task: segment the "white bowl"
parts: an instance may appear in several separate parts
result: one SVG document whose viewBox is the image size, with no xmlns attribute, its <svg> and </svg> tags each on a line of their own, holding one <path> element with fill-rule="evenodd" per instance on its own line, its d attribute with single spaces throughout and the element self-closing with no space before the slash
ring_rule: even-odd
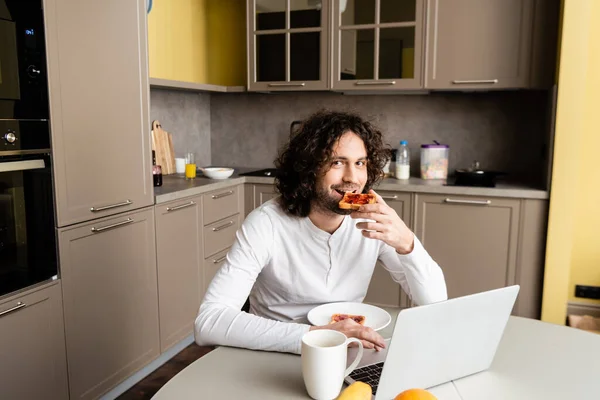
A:
<svg viewBox="0 0 600 400">
<path fill-rule="evenodd" d="M 212 167 L 210 168 L 203 168 L 202 170 L 204 175 L 209 178 L 212 179 L 225 179 L 229 177 L 233 174 L 234 170 L 233 168 Z"/>
</svg>

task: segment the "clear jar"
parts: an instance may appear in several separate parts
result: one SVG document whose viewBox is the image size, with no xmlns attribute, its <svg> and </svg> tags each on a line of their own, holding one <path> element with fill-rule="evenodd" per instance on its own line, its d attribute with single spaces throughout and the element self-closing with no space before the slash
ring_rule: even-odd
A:
<svg viewBox="0 0 600 400">
<path fill-rule="evenodd" d="M 447 145 L 435 143 L 437 144 L 425 144 L 421 145 L 421 152 L 420 156 L 421 162 L 420 166 L 422 179 L 447 179 L 448 172 L 448 168 L 449 146 Z"/>
</svg>

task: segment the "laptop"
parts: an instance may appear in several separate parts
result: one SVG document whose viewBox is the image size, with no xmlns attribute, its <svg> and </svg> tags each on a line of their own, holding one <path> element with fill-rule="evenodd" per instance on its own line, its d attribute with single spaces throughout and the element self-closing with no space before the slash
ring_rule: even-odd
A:
<svg viewBox="0 0 600 400">
<path fill-rule="evenodd" d="M 370 384 L 373 390 L 373 400 L 393 399 L 398 393 L 411 388 L 428 388 L 486 370 L 490 367 L 517 297 L 520 287 L 515 285 L 431 304 L 402 310 L 398 314 L 391 339 L 386 341 L 387 347 L 384 351 L 365 350 L 359 366 L 344 380 L 349 384 L 359 380 Z M 348 362 L 353 361 L 358 348 L 349 348 Z"/>
</svg>

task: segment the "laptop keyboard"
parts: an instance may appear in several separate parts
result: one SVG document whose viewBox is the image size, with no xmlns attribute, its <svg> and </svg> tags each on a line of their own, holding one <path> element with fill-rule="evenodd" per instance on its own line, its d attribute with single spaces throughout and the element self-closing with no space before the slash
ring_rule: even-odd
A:
<svg viewBox="0 0 600 400">
<path fill-rule="evenodd" d="M 384 362 L 379 363 L 375 364 L 356 369 L 348 376 L 356 381 L 360 381 L 369 384 L 372 388 L 373 395 L 376 394 Z"/>
</svg>

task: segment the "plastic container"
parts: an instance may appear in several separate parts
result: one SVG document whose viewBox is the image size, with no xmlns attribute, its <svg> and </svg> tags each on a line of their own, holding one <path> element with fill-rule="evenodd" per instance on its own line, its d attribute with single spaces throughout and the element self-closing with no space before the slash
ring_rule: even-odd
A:
<svg viewBox="0 0 600 400">
<path fill-rule="evenodd" d="M 402 140 L 398 149 L 396 157 L 395 171 L 395 175 L 396 179 L 405 180 L 410 179 L 410 153 L 407 141 Z"/>
<path fill-rule="evenodd" d="M 448 168 L 449 146 L 435 142 L 435 144 L 425 144 L 421 145 L 421 152 L 420 156 L 421 162 L 420 166 L 421 172 L 421 178 L 425 180 L 428 179 L 447 179 L 448 172 Z"/>
</svg>

